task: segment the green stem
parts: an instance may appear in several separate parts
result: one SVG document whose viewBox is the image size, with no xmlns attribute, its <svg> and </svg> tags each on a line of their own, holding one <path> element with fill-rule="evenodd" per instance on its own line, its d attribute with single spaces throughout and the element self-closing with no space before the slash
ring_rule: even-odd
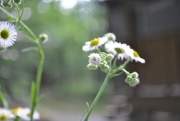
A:
<svg viewBox="0 0 180 121">
<path fill-rule="evenodd" d="M 107 74 L 101 87 L 100 88 L 100 89 L 95 98 L 93 102 L 89 108 L 84 120 L 84 121 L 88 121 L 89 117 L 97 103 L 101 96 L 104 91 L 104 90 L 108 83 L 110 78 L 109 74 Z"/>
<path fill-rule="evenodd" d="M 1 92 L 1 87 L 0 89 L 0 101 L 2 101 L 2 105 L 3 103 L 4 108 L 8 109 L 8 104 L 7 100 L 6 100 L 4 95 L 2 91 Z"/>
<path fill-rule="evenodd" d="M 35 109 L 37 105 L 39 92 L 40 88 L 41 81 L 43 68 L 44 58 L 44 53 L 42 49 L 41 45 L 38 40 L 36 36 L 30 28 L 23 22 L 12 15 L 7 11 L 1 7 L 0 6 L 0 10 L 10 17 L 14 20 L 18 22 L 31 37 L 33 38 L 34 42 L 35 44 L 36 42 L 37 49 L 39 56 L 39 61 L 37 70 L 36 79 L 36 84 L 35 93 L 33 99 L 31 103 L 32 103 L 30 117 L 30 121 L 33 121 L 33 114 Z"/>
<path fill-rule="evenodd" d="M 36 96 L 32 99 L 34 99 L 32 102 L 31 113 L 30 117 L 31 115 L 30 119 L 32 119 L 29 121 L 33 121 L 33 114 L 37 105 L 38 101 L 38 97 L 41 84 L 42 73 L 43 69 L 44 57 L 44 53 L 42 49 L 40 44 L 38 42 L 37 45 L 39 56 L 39 62 L 37 70 L 36 79 L 36 86 L 35 95 L 33 96 Z"/>
</svg>

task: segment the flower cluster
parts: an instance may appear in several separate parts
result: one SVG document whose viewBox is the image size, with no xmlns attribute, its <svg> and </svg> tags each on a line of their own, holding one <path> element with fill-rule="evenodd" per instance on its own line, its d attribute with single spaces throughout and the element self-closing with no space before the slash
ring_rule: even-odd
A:
<svg viewBox="0 0 180 121">
<path fill-rule="evenodd" d="M 30 108 L 23 108 L 19 107 L 14 109 L 9 110 L 4 108 L 0 108 L 0 121 L 7 121 L 11 120 L 20 119 L 24 121 L 30 121 Z M 40 117 L 39 113 L 36 111 L 35 111 L 33 115 L 33 120 L 38 120 Z"/>
<path fill-rule="evenodd" d="M 116 62 L 118 61 L 116 60 L 122 60 L 133 61 L 133 60 L 136 62 L 145 63 L 145 60 L 139 56 L 138 52 L 133 49 L 128 45 L 124 43 L 118 42 L 116 40 L 116 36 L 112 33 L 108 33 L 103 36 L 98 38 L 96 38 L 94 39 L 85 43 L 85 44 L 82 48 L 82 50 L 86 52 L 91 51 L 98 51 L 96 52 L 90 53 L 89 58 L 89 64 L 87 65 L 88 69 L 93 70 L 99 69 L 98 68 L 99 66 L 101 70 L 107 73 L 111 73 L 111 75 L 117 75 L 118 71 L 120 71 L 125 72 L 125 73 L 127 76 L 127 78 L 125 82 L 129 84 L 130 86 L 134 86 L 139 83 L 139 78 L 134 78 L 134 74 L 135 73 L 131 74 L 126 70 L 125 69 L 125 65 L 121 66 L 117 66 Z M 104 51 L 101 51 L 102 50 Z"/>
</svg>

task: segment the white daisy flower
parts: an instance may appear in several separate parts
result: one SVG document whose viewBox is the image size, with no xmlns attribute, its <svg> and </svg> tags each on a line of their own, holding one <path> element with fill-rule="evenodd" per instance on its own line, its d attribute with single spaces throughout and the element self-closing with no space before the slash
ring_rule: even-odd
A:
<svg viewBox="0 0 180 121">
<path fill-rule="evenodd" d="M 124 59 L 128 59 L 132 52 L 132 49 L 126 44 L 124 44 L 116 42 L 111 41 L 105 44 L 105 50 L 109 53 L 113 54 L 114 56 L 116 55 L 119 57 L 117 58 L 123 60 Z"/>
<path fill-rule="evenodd" d="M 97 49 L 98 47 L 102 45 L 109 40 L 108 39 L 107 37 L 102 37 L 100 38 L 96 38 L 92 40 L 85 43 L 85 44 L 82 48 L 82 50 L 86 52 L 89 51 Z"/>
<path fill-rule="evenodd" d="M 14 118 L 14 116 L 9 110 L 2 108 L 0 108 L 0 121 L 8 121 L 6 120 Z"/>
<path fill-rule="evenodd" d="M 138 53 L 137 51 L 133 50 L 131 56 L 130 55 L 131 60 L 135 60 L 136 62 L 145 63 L 145 59 L 141 58 Z"/>
<path fill-rule="evenodd" d="M 5 48 L 9 47 L 13 45 L 17 38 L 17 31 L 15 29 L 14 25 L 10 23 L 6 22 L 0 22 L 0 46 L 5 47 Z"/>
<path fill-rule="evenodd" d="M 97 53 L 92 53 L 88 56 L 89 58 L 89 63 L 96 64 L 94 65 L 99 65 L 101 62 L 101 58 L 99 54 Z"/>
<path fill-rule="evenodd" d="M 31 112 L 30 108 L 23 108 L 19 107 L 19 108 L 12 109 L 11 111 L 14 115 L 19 116 L 22 120 L 29 121 L 30 121 L 30 112 Z M 33 119 L 36 120 L 40 119 L 40 116 L 38 112 L 36 110 L 33 115 Z"/>
</svg>

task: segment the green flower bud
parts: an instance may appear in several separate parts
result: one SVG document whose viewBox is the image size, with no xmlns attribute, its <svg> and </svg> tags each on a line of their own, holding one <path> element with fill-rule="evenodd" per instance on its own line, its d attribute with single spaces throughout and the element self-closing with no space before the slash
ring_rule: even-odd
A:
<svg viewBox="0 0 180 121">
<path fill-rule="evenodd" d="M 114 56 L 115 55 L 109 54 L 107 54 L 106 58 L 105 58 L 107 62 L 111 62 L 113 60 Z"/>
<path fill-rule="evenodd" d="M 95 70 L 98 69 L 98 65 L 97 65 L 90 63 L 87 65 L 87 68 L 91 70 Z"/>
<path fill-rule="evenodd" d="M 48 41 L 48 35 L 46 34 L 40 34 L 39 36 L 39 40 L 44 43 Z"/>
<path fill-rule="evenodd" d="M 101 66 L 101 70 L 105 72 L 107 72 L 109 69 L 109 65 L 105 64 L 104 64 Z"/>
<path fill-rule="evenodd" d="M 1 0 L 1 3 L 0 3 L 2 7 L 12 7 L 11 0 Z"/>
<path fill-rule="evenodd" d="M 140 83 L 139 79 L 138 75 L 139 76 L 137 72 L 134 72 L 130 74 L 126 77 L 125 82 L 127 83 L 131 86 L 135 86 Z"/>
<path fill-rule="evenodd" d="M 132 72 L 134 73 L 131 73 L 132 78 L 138 78 L 139 76 L 140 75 L 136 72 Z"/>
<path fill-rule="evenodd" d="M 116 39 L 116 37 L 114 33 L 108 33 L 103 36 L 109 37 L 108 38 L 108 40 L 111 41 L 115 41 Z"/>
<path fill-rule="evenodd" d="M 21 0 L 13 0 L 14 3 L 21 4 Z"/>
<path fill-rule="evenodd" d="M 0 51 L 2 51 L 7 48 L 0 46 Z"/>
</svg>

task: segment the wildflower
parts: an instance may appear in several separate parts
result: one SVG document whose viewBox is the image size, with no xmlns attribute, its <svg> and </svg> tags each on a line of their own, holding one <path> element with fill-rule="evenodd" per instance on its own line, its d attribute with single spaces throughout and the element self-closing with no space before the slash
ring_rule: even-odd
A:
<svg viewBox="0 0 180 121">
<path fill-rule="evenodd" d="M 126 77 L 125 82 L 129 84 L 131 86 L 135 86 L 140 83 L 139 78 L 139 74 L 136 72 L 132 72 L 134 73 L 131 73 Z"/>
<path fill-rule="evenodd" d="M 0 46 L 5 47 L 5 48 L 8 47 L 12 46 L 16 40 L 17 36 L 17 31 L 15 29 L 14 25 L 10 23 L 6 22 L 0 22 Z"/>
<path fill-rule="evenodd" d="M 111 41 L 105 44 L 105 50 L 109 53 L 113 54 L 114 56 L 116 55 L 119 57 L 117 58 L 123 60 L 124 59 L 128 59 L 131 53 L 132 49 L 128 45 L 116 42 L 113 42 Z"/>
<path fill-rule="evenodd" d="M 86 52 L 89 51 L 93 50 L 98 49 L 98 47 L 102 45 L 109 40 L 108 39 L 107 37 L 102 37 L 100 38 L 96 38 L 90 41 L 86 42 L 84 46 L 83 45 L 82 50 Z"/>
<path fill-rule="evenodd" d="M 30 119 L 30 112 L 31 112 L 30 108 L 25 108 L 17 107 L 19 108 L 12 109 L 11 112 L 15 115 L 19 117 L 23 120 L 29 121 Z M 39 113 L 36 111 L 35 111 L 33 115 L 33 119 L 36 120 L 38 120 L 40 117 Z"/>
<path fill-rule="evenodd" d="M 101 62 L 101 58 L 99 54 L 97 53 L 93 53 L 88 56 L 89 58 L 89 63 L 96 64 L 94 65 L 99 65 Z"/>
<path fill-rule="evenodd" d="M 108 37 L 108 40 L 111 41 L 115 41 L 116 39 L 116 38 L 115 34 L 111 33 L 108 33 L 103 36 Z"/>
<path fill-rule="evenodd" d="M 131 57 L 131 60 L 135 60 L 136 62 L 145 63 L 145 59 L 141 58 L 138 53 L 137 51 L 133 50 L 132 49 L 132 53 L 130 57 Z"/>
<path fill-rule="evenodd" d="M 9 110 L 2 108 L 0 108 L 0 121 L 5 121 L 9 119 L 14 118 L 14 116 Z"/>
</svg>

